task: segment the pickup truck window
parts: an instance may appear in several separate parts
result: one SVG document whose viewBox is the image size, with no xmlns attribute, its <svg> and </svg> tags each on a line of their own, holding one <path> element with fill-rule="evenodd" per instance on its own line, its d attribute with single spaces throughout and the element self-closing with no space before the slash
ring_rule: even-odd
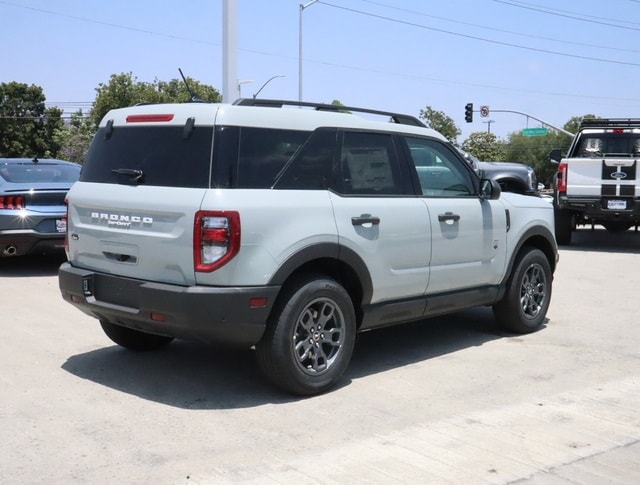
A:
<svg viewBox="0 0 640 485">
<path fill-rule="evenodd" d="M 640 133 L 626 132 L 621 133 L 607 132 L 608 133 L 586 134 L 580 138 L 578 145 L 577 156 L 584 158 L 605 157 L 636 157 L 640 156 Z"/>
</svg>

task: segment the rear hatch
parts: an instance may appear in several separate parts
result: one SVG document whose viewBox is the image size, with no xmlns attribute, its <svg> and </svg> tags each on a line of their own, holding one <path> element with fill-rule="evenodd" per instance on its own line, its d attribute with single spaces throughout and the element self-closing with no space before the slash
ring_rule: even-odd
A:
<svg viewBox="0 0 640 485">
<path fill-rule="evenodd" d="M 105 117 L 88 153 L 81 176 L 68 195 L 68 218 L 69 260 L 73 266 L 129 277 L 181 285 L 194 285 L 194 219 L 210 182 L 214 111 L 209 104 L 208 123 L 200 125 L 191 117 L 178 115 L 186 112 L 185 105 L 151 105 L 112 111 Z"/>
<path fill-rule="evenodd" d="M 637 161 L 640 157 L 640 132 L 634 128 L 612 128 L 608 129 L 584 129 L 576 143 L 574 154 L 576 158 L 566 159 L 566 192 L 568 196 L 603 197 L 604 209 L 627 209 L 624 199 L 636 197 L 637 175 Z M 611 199 L 611 207 L 606 206 Z"/>
</svg>

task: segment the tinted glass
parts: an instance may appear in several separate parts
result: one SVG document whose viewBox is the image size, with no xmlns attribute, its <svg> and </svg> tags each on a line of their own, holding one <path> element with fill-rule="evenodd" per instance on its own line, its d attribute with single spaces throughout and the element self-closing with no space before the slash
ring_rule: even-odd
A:
<svg viewBox="0 0 640 485">
<path fill-rule="evenodd" d="M 238 188 L 269 188 L 273 186 L 276 178 L 285 165 L 308 138 L 311 133 L 303 131 L 257 128 L 241 128 L 239 134 L 238 162 L 233 185 Z"/>
<path fill-rule="evenodd" d="M 196 188 L 204 188 L 209 187 L 211 150 L 213 133 L 212 127 L 196 127 L 191 131 L 187 131 L 181 126 L 140 126 L 136 127 L 115 127 L 108 137 L 105 128 L 101 128 L 97 133 L 85 161 L 80 180 L 87 182 L 115 183 Z M 141 176 L 127 175 L 127 170 L 131 173 L 141 172 Z"/>
<path fill-rule="evenodd" d="M 47 183 L 51 182 L 58 183 L 73 183 L 78 180 L 80 170 L 80 166 L 51 164 L 43 163 L 38 164 L 30 163 L 8 163 L 4 164 L 0 164 L 0 177 L 8 182 L 15 183 Z"/>
<path fill-rule="evenodd" d="M 436 140 L 407 137 L 405 139 L 408 146 L 412 161 L 416 169 L 422 190 L 424 196 L 445 197 L 466 196 L 474 193 L 474 186 L 469 172 L 464 165 L 464 162 L 459 159 L 448 146 Z"/>
<path fill-rule="evenodd" d="M 393 141 L 392 136 L 387 134 L 359 132 L 345 132 L 341 150 L 340 157 L 344 180 L 344 190 L 345 194 L 367 195 L 403 194 L 403 189 L 402 175 L 398 165 L 398 159 Z"/>
<path fill-rule="evenodd" d="M 276 189 L 297 189 L 316 190 L 329 188 L 333 178 L 334 164 L 336 147 L 337 129 L 317 129 L 286 169 L 277 182 Z"/>
<path fill-rule="evenodd" d="M 640 133 L 633 133 L 628 132 L 624 133 L 586 133 L 581 136 L 578 147 L 578 157 L 602 157 L 611 156 L 636 157 L 640 156 Z"/>
</svg>

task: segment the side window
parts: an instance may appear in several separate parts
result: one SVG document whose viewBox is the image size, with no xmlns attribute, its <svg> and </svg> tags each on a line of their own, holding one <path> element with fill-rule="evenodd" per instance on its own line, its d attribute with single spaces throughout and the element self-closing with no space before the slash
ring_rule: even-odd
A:
<svg viewBox="0 0 640 485">
<path fill-rule="evenodd" d="M 278 174 L 309 136 L 309 132 L 277 129 L 253 128 L 241 128 L 239 137 L 238 162 L 234 185 L 238 188 L 268 188 L 272 187 Z"/>
<path fill-rule="evenodd" d="M 422 138 L 405 137 L 412 161 L 416 169 L 423 195 L 435 197 L 450 197 L 467 196 L 475 193 L 474 186 L 471 176 L 461 160 L 444 144 L 440 141 Z"/>
<path fill-rule="evenodd" d="M 337 128 L 320 128 L 315 131 L 280 177 L 276 183 L 275 189 L 298 189 L 315 190 L 328 189 L 332 180 L 336 147 Z"/>
<path fill-rule="evenodd" d="M 392 136 L 388 134 L 359 132 L 344 132 L 340 156 L 340 161 L 344 186 L 344 193 L 362 195 L 391 195 L 403 193 L 403 181 Z"/>
</svg>

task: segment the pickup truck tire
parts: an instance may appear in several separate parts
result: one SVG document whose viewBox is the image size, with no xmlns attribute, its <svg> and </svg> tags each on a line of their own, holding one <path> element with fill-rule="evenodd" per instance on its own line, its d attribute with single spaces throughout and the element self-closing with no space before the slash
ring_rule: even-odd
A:
<svg viewBox="0 0 640 485">
<path fill-rule="evenodd" d="M 556 240 L 559 245 L 571 245 L 572 233 L 575 228 L 574 225 L 574 218 L 573 213 L 565 210 L 555 209 L 554 213 L 555 219 L 555 234 Z"/>
<path fill-rule="evenodd" d="M 139 351 L 143 351 L 154 350 L 168 345 L 173 339 L 173 337 L 164 336 L 152 334 L 132 329 L 111 323 L 105 320 L 100 320 L 101 326 L 104 332 L 112 341 L 121 346 L 130 350 Z"/>
<path fill-rule="evenodd" d="M 529 247 L 522 250 L 518 257 L 507 283 L 507 290 L 503 300 L 493 306 L 494 316 L 501 327 L 506 330 L 521 334 L 533 332 L 542 325 L 550 302 L 552 289 L 552 274 L 549 262 L 541 250 Z"/>
<path fill-rule="evenodd" d="M 263 337 L 256 347 L 256 353 L 259 367 L 268 379 L 279 388 L 295 395 L 311 395 L 321 393 L 333 387 L 343 374 L 352 356 L 355 341 L 356 327 L 355 312 L 351 298 L 344 288 L 334 280 L 321 275 L 308 275 L 293 282 L 285 287 L 274 307 Z"/>
<path fill-rule="evenodd" d="M 603 222 L 602 224 L 607 231 L 617 233 L 626 231 L 634 225 L 631 223 L 620 221 L 610 221 L 608 222 Z"/>
</svg>

